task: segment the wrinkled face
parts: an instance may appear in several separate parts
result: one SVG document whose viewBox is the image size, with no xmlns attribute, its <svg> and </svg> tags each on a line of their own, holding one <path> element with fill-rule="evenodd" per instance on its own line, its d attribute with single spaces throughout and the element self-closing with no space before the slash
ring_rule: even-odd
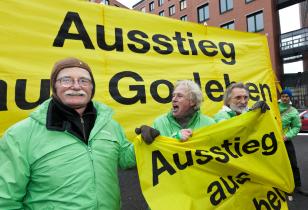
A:
<svg viewBox="0 0 308 210">
<path fill-rule="evenodd" d="M 193 108 L 196 105 L 189 99 L 189 95 L 187 90 L 185 86 L 181 85 L 178 85 L 173 92 L 172 103 L 172 112 L 174 117 L 177 118 L 185 117 Z"/>
<path fill-rule="evenodd" d="M 78 112 L 85 109 L 87 104 L 91 99 L 92 92 L 93 86 L 91 81 L 91 77 L 88 71 L 84 69 L 77 67 L 72 67 L 70 68 L 65 68 L 58 73 L 56 82 L 55 86 L 56 90 L 56 94 L 61 102 L 66 105 L 74 109 Z"/>
<path fill-rule="evenodd" d="M 281 97 L 281 102 L 287 104 L 289 104 L 290 100 L 290 98 L 288 94 L 282 94 Z"/>
<path fill-rule="evenodd" d="M 230 108 L 234 111 L 238 113 L 242 113 L 246 110 L 249 98 L 249 96 L 246 90 L 242 88 L 234 88 L 231 93 L 231 97 L 228 104 Z"/>
</svg>

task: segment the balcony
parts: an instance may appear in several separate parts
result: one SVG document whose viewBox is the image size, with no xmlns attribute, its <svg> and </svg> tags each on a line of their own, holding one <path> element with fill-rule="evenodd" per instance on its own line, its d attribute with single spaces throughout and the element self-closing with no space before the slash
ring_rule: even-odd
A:
<svg viewBox="0 0 308 210">
<path fill-rule="evenodd" d="M 283 59 L 283 63 L 286 63 L 298 61 L 303 59 L 303 54 L 304 52 L 308 52 L 308 27 L 285 33 L 280 35 L 280 54 Z"/>
</svg>

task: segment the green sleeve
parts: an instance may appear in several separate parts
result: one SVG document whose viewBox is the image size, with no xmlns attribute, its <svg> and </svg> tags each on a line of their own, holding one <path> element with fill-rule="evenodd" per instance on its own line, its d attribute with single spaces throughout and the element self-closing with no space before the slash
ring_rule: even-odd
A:
<svg viewBox="0 0 308 210">
<path fill-rule="evenodd" d="M 133 144 L 126 138 L 123 128 L 118 124 L 117 123 L 116 130 L 116 134 L 119 140 L 120 146 L 119 166 L 119 167 L 123 169 L 131 168 L 136 166 L 136 162 L 134 148 Z"/>
<path fill-rule="evenodd" d="M 292 112 L 292 116 L 290 124 L 290 129 L 285 133 L 287 134 L 285 134 L 288 140 L 290 140 L 294 138 L 299 132 L 301 127 L 301 123 L 298 112 L 297 111 L 293 111 L 295 112 Z"/>
<path fill-rule="evenodd" d="M 26 190 L 30 175 L 30 167 L 28 163 L 27 158 L 28 151 L 26 151 L 27 146 L 25 146 L 26 131 L 29 132 L 29 130 L 22 129 L 18 128 L 19 129 L 12 129 L 7 132 L 0 141 L 0 205 L 0 209 L 23 209 L 23 199 L 26 194 Z"/>
</svg>

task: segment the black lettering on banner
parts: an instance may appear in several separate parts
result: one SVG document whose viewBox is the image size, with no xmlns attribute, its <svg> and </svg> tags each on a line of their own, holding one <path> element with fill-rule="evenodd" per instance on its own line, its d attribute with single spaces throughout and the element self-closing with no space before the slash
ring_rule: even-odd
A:
<svg viewBox="0 0 308 210">
<path fill-rule="evenodd" d="M 200 49 L 203 53 L 205 55 L 211 57 L 216 56 L 218 53 L 217 47 L 212 41 L 208 40 L 201 40 L 198 45 Z M 214 50 L 211 50 L 212 49 Z"/>
<path fill-rule="evenodd" d="M 250 154 L 254 153 L 259 150 L 260 143 L 258 142 L 260 141 L 255 140 L 251 140 L 245 143 L 244 144 L 242 148 L 243 152 L 247 153 L 245 154 Z"/>
<path fill-rule="evenodd" d="M 152 96 L 154 100 L 160 103 L 164 103 L 163 104 L 171 102 L 172 98 L 172 94 L 174 87 L 172 83 L 170 81 L 166 80 L 155 80 L 150 86 L 150 91 Z M 159 85 L 163 85 L 162 84 L 166 85 L 168 87 L 169 93 L 167 97 L 165 98 L 163 98 L 159 95 L 157 90 Z"/>
<path fill-rule="evenodd" d="M 180 32 L 175 32 L 175 36 L 171 38 L 177 42 L 178 49 L 181 54 L 185 55 L 189 55 L 189 51 L 185 49 L 184 48 L 183 42 L 187 40 L 184 38 L 182 38 L 182 36 Z"/>
<path fill-rule="evenodd" d="M 180 160 L 179 155 L 178 153 L 173 154 L 173 159 L 175 164 L 179 170 L 183 170 L 187 168 L 189 166 L 193 165 L 193 160 L 191 151 L 186 151 L 185 154 L 186 158 L 186 162 L 182 164 L 181 164 Z"/>
<path fill-rule="evenodd" d="M 227 176 L 228 180 L 226 180 L 222 177 L 219 177 L 220 181 L 214 181 L 208 186 L 207 191 L 210 195 L 210 201 L 213 206 L 217 206 L 218 205 L 224 200 L 227 198 L 227 195 L 232 195 L 236 193 L 237 189 L 239 189 L 241 184 L 242 185 L 247 181 L 251 179 L 248 176 L 250 175 L 244 172 L 239 173 L 241 174 L 236 175 L 236 178 L 232 178 L 234 177 L 230 175 Z"/>
<path fill-rule="evenodd" d="M 131 30 L 133 31 L 129 31 L 127 35 L 130 40 L 135 42 L 141 45 L 143 47 L 139 48 L 135 46 L 137 45 L 133 44 L 128 44 L 129 49 L 134 52 L 137 53 L 147 53 L 150 49 L 150 44 L 146 41 L 142 39 L 140 39 L 142 38 L 147 39 L 148 37 L 149 36 L 145 33 L 141 31 L 137 30 Z M 140 36 L 141 38 L 139 38 L 136 36 Z"/>
<path fill-rule="evenodd" d="M 165 158 L 162 153 L 158 150 L 152 152 L 152 158 L 153 182 L 153 186 L 157 185 L 159 183 L 158 176 L 165 171 L 166 171 L 171 175 L 175 174 L 176 172 L 174 168 L 171 165 Z M 158 160 L 162 165 L 162 167 L 158 168 Z"/>
<path fill-rule="evenodd" d="M 269 190 L 266 195 L 267 199 L 263 199 L 257 200 L 257 198 L 253 198 L 253 203 L 256 210 L 264 210 L 264 208 L 267 210 L 280 210 L 282 206 L 282 202 L 286 202 L 286 200 L 285 198 L 278 189 L 273 187 L 273 191 Z"/>
<path fill-rule="evenodd" d="M 253 94 L 259 94 L 259 91 L 257 85 L 256 85 L 253 83 L 246 83 L 246 85 L 249 91 L 249 97 L 250 99 L 255 101 L 259 101 L 260 97 L 259 95 L 254 96 Z"/>
<path fill-rule="evenodd" d="M 206 83 L 205 90 L 206 93 L 209 99 L 213 101 L 218 102 L 223 100 L 223 94 L 224 91 L 222 86 L 220 82 L 219 84 L 219 81 L 215 80 L 210 80 L 210 81 Z M 214 97 L 213 93 L 222 93 L 218 97 Z"/>
<path fill-rule="evenodd" d="M 222 42 L 218 43 L 218 44 L 222 54 L 225 58 L 231 58 L 230 62 L 225 59 L 221 59 L 223 63 L 230 65 L 234 65 L 236 63 L 235 56 L 235 49 L 233 44 L 231 43 Z M 229 48 L 229 52 L 226 51 L 225 46 L 228 46 Z"/>
<path fill-rule="evenodd" d="M 45 79 L 41 80 L 40 91 L 40 95 L 38 100 L 34 102 L 27 102 L 26 99 L 26 86 L 27 80 L 23 79 L 19 79 L 16 81 L 15 92 L 15 98 L 16 104 L 20 109 L 27 110 L 32 109 L 36 107 L 40 104 L 46 100 L 50 97 L 50 80 Z"/>
<path fill-rule="evenodd" d="M 222 149 L 217 146 L 213 146 L 215 147 L 211 147 L 210 150 L 212 153 L 217 154 L 223 156 L 223 158 L 217 157 L 214 159 L 217 160 L 218 162 L 227 163 L 229 160 L 229 156 L 225 153 L 220 150 Z"/>
<path fill-rule="evenodd" d="M 192 55 L 198 55 L 198 53 L 193 39 L 188 39 L 190 48 L 191 49 Z M 192 38 L 192 36 L 193 36 L 191 32 L 187 32 L 187 36 Z"/>
<path fill-rule="evenodd" d="M 94 47 L 88 34 L 78 13 L 74 12 L 67 12 L 67 13 L 61 26 L 55 39 L 54 38 L 53 46 L 56 47 L 63 47 L 65 39 L 69 39 L 74 40 L 78 40 L 82 41 L 85 48 L 88 49 L 94 49 Z M 73 23 L 74 23 L 78 32 L 77 34 L 71 33 L 69 33 L 70 28 L 72 24 Z"/>
<path fill-rule="evenodd" d="M 270 88 L 267 84 L 259 84 L 259 85 L 261 92 L 262 97 L 265 101 L 265 97 L 266 98 L 264 90 L 268 90 L 267 91 L 268 94 L 267 94 L 269 97 L 270 101 L 272 101 L 272 98 Z"/>
<path fill-rule="evenodd" d="M 138 74 L 134 72 L 130 71 L 124 71 L 116 74 L 112 77 L 109 83 L 109 92 L 113 99 L 122 104 L 129 105 L 133 104 L 139 101 L 141 102 L 139 103 L 146 103 L 145 90 L 145 89 L 144 85 L 129 85 L 129 90 L 132 91 L 136 91 L 137 93 L 134 97 L 130 98 L 127 98 L 120 94 L 118 87 L 119 81 L 124 78 L 127 77 L 133 78 L 136 81 L 143 81 L 143 78 Z"/>
<path fill-rule="evenodd" d="M 166 48 L 165 50 L 164 50 L 157 46 L 154 46 L 153 49 L 158 53 L 163 55 L 170 54 L 173 52 L 173 47 L 171 43 L 168 43 L 172 40 L 170 38 L 164 35 L 160 34 L 154 34 L 152 38 L 153 42 L 154 42 Z"/>
<path fill-rule="evenodd" d="M 237 82 L 234 81 L 230 82 L 229 75 L 227 74 L 222 75 L 224 76 L 225 86 L 226 89 L 230 84 L 235 83 Z"/>
<path fill-rule="evenodd" d="M 274 132 L 270 132 L 269 134 L 264 134 L 264 136 L 262 138 L 262 147 L 265 151 L 262 152 L 263 155 L 272 155 L 277 151 L 278 147 L 277 141 L 275 136 Z M 269 145 L 266 143 L 270 143 Z M 272 151 L 269 151 L 270 150 Z"/>
<path fill-rule="evenodd" d="M 212 57 L 216 56 L 220 52 L 223 57 L 221 60 L 225 65 L 232 65 L 236 64 L 236 53 L 234 44 L 226 42 L 219 42 L 216 44 L 210 40 L 200 40 L 196 43 L 193 37 L 193 33 L 188 31 L 186 33 L 186 39 L 181 32 L 175 31 L 174 36 L 170 37 L 162 34 L 154 34 L 151 38 L 153 42 L 159 45 L 159 46 L 153 46 L 154 51 L 162 55 L 168 55 L 175 51 L 176 47 L 178 51 L 181 55 L 198 55 L 198 50 L 200 50 L 205 56 Z M 53 47 L 63 47 L 65 40 L 77 40 L 82 41 L 85 48 L 88 49 L 94 49 L 94 46 L 78 13 L 70 11 L 66 13 L 66 14 L 53 43 Z M 108 51 L 116 50 L 118 52 L 124 52 L 123 28 L 115 27 L 114 38 L 114 42 L 108 44 L 106 40 L 105 26 L 96 24 L 96 40 L 100 49 Z M 149 37 L 148 33 L 135 29 L 127 32 L 126 37 L 135 43 L 127 43 L 128 48 L 133 52 L 138 53 L 147 53 L 151 48 L 151 43 L 148 41 Z M 79 33 L 69 33 L 73 22 L 78 32 Z M 189 49 L 185 49 L 184 45 L 188 42 Z M 175 46 L 172 45 L 172 40 L 176 40 L 176 46 Z M 160 46 L 161 46 L 167 49 L 162 49 Z M 142 45 L 137 47 L 136 44 Z"/>
<path fill-rule="evenodd" d="M 209 152 L 205 150 L 196 150 L 195 155 L 199 157 L 202 156 L 200 157 L 205 157 L 204 161 L 203 159 L 196 159 L 196 162 L 200 165 L 206 164 L 207 163 L 213 159 L 214 158 L 210 155 L 204 154 Z"/>
<path fill-rule="evenodd" d="M 108 45 L 106 41 L 106 35 L 104 26 L 100 25 L 97 25 L 97 43 L 100 49 L 108 51 L 116 50 L 117 51 L 123 52 L 123 32 L 121 28 L 115 28 L 115 40 L 113 44 L 112 45 Z"/>
<path fill-rule="evenodd" d="M 6 111 L 8 110 L 7 105 L 7 83 L 5 81 L 1 80 L 0 81 L 0 111 Z"/>
</svg>

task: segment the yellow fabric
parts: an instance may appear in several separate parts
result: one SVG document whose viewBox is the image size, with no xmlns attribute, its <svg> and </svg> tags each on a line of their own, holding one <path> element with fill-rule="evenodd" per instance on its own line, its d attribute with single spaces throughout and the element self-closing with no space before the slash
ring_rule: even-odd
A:
<svg viewBox="0 0 308 210">
<path fill-rule="evenodd" d="M 96 93 L 94 99 L 105 103 L 115 109 L 115 119 L 122 124 L 130 140 L 135 136 L 134 128 L 143 124 L 151 124 L 156 117 L 170 110 L 171 92 L 175 81 L 183 79 L 192 79 L 200 83 L 205 100 L 201 108 L 203 113 L 210 116 L 214 115 L 222 106 L 222 96 L 226 86 L 233 81 L 240 81 L 250 84 L 251 96 L 250 105 L 259 100 L 266 100 L 278 117 L 275 83 L 266 39 L 264 35 L 228 30 L 191 23 L 125 9 L 83 1 L 69 0 L 0 0 L 0 25 L 1 31 L 0 46 L 0 137 L 8 127 L 27 116 L 36 107 L 50 95 L 48 83 L 51 70 L 55 62 L 66 57 L 76 57 L 86 62 L 92 68 L 96 83 Z"/>
<path fill-rule="evenodd" d="M 135 140 L 135 149 L 137 160 L 139 178 L 143 193 L 152 210 L 224 210 L 234 209 L 238 210 L 269 209 L 288 209 L 284 193 L 293 191 L 294 185 L 291 168 L 278 124 L 271 111 L 263 114 L 258 111 L 251 111 L 246 114 L 194 131 L 193 137 L 183 144 L 175 139 L 159 136 L 152 145 L 147 145 L 141 141 L 139 135 Z"/>
</svg>

